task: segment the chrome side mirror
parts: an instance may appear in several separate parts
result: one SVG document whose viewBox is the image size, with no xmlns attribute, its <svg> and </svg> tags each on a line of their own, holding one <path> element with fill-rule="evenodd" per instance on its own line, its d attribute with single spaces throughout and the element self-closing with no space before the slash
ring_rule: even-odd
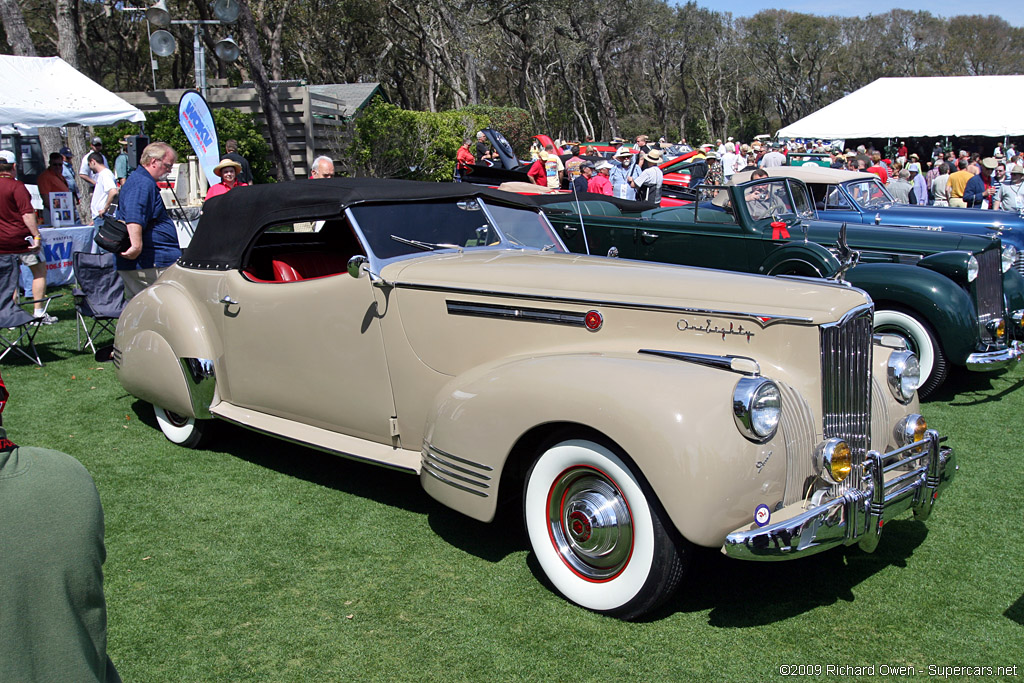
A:
<svg viewBox="0 0 1024 683">
<path fill-rule="evenodd" d="M 368 260 L 366 256 L 358 254 L 351 257 L 347 263 L 347 271 L 350 276 L 357 279 L 362 277 L 365 272 L 363 268 L 364 265 L 368 264 Z"/>
</svg>

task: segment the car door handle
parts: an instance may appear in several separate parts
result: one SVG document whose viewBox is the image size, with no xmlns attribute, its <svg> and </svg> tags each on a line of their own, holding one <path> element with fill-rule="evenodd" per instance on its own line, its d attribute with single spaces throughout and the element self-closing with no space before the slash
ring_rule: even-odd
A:
<svg viewBox="0 0 1024 683">
<path fill-rule="evenodd" d="M 641 235 L 648 243 L 652 242 L 658 238 L 660 234 L 653 233 L 646 231 L 641 231 Z"/>
<path fill-rule="evenodd" d="M 226 295 L 218 302 L 227 305 L 234 305 L 239 303 L 238 301 L 233 299 L 230 295 Z"/>
<path fill-rule="evenodd" d="M 564 231 L 569 234 L 575 234 L 575 232 L 579 230 L 579 226 L 574 226 L 566 225 L 562 227 Z"/>
</svg>

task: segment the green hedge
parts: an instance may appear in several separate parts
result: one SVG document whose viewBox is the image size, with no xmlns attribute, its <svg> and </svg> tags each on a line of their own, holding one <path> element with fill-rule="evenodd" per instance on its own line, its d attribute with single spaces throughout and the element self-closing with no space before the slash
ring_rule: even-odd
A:
<svg viewBox="0 0 1024 683">
<path fill-rule="evenodd" d="M 216 125 L 219 145 L 222 153 L 224 140 L 235 139 L 239 145 L 239 153 L 249 161 L 255 182 L 260 183 L 273 182 L 272 164 L 269 158 L 269 147 L 251 115 L 231 109 L 220 108 L 211 110 Z M 177 108 L 169 105 L 147 114 L 146 132 L 151 141 L 163 141 L 169 143 L 177 152 L 180 160 L 194 153 L 178 121 Z M 113 163 L 112 153 L 116 155 L 118 148 L 118 140 L 125 135 L 135 135 L 138 131 L 138 124 L 124 122 L 114 126 L 96 128 L 96 135 L 103 139 L 109 160 Z"/>
</svg>

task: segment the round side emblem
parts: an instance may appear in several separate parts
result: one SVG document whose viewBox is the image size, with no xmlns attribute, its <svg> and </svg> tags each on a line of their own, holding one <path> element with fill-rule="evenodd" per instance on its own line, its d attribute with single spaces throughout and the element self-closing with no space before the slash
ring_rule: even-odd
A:
<svg viewBox="0 0 1024 683">
<path fill-rule="evenodd" d="M 592 331 L 597 331 L 603 326 L 603 317 L 601 313 L 595 310 L 591 310 L 586 313 L 584 318 L 585 326 Z"/>
<path fill-rule="evenodd" d="M 762 503 L 755 508 L 754 517 L 755 523 L 760 527 L 764 527 L 770 522 L 771 512 L 768 506 Z"/>
</svg>

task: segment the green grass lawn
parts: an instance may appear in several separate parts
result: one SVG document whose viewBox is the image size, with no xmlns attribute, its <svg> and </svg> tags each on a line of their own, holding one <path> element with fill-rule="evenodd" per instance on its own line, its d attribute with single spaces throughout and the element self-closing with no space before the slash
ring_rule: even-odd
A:
<svg viewBox="0 0 1024 683">
<path fill-rule="evenodd" d="M 957 451 L 961 470 L 926 524 L 903 519 L 886 525 L 878 551 L 869 555 L 851 547 L 793 562 L 743 563 L 698 549 L 682 588 L 659 612 L 641 623 L 623 623 L 572 606 L 545 587 L 520 527 L 519 511 L 506 511 L 495 524 L 481 524 L 446 509 L 425 494 L 413 476 L 355 463 L 223 425 L 210 450 L 188 451 L 163 438 L 148 407 L 122 391 L 111 368 L 76 350 L 71 296 L 65 296 L 50 307 L 62 320 L 37 335 L 45 368 L 7 357 L 0 368 L 13 397 L 3 421 L 15 443 L 57 448 L 78 457 L 94 476 L 105 508 L 108 559 L 105 566 L 110 655 L 126 681 L 541 680 L 762 680 L 778 678 L 783 665 L 834 666 L 874 666 L 877 679 L 886 667 L 915 666 L 926 679 L 929 666 L 1014 666 L 1024 676 L 1024 459 L 1017 441 L 1024 412 L 1024 368 L 993 376 L 953 376 L 948 389 L 922 407 L 925 415 Z"/>
</svg>

